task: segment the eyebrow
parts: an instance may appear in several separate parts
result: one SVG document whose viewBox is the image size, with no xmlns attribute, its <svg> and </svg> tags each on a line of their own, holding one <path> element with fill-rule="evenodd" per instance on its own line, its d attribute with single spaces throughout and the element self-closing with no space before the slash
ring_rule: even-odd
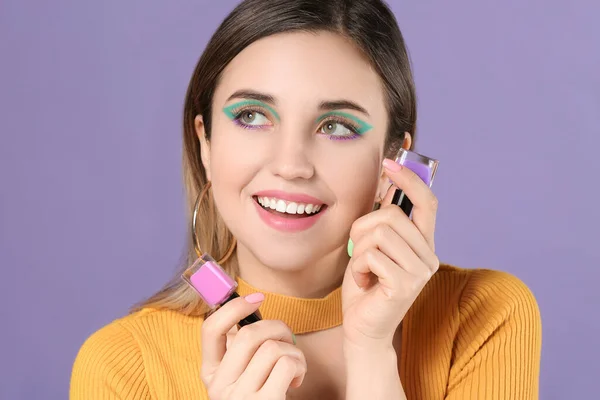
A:
<svg viewBox="0 0 600 400">
<path fill-rule="evenodd" d="M 335 100 L 333 101 L 324 101 L 319 104 L 319 109 L 323 111 L 329 111 L 347 109 L 357 111 L 369 117 L 370 116 L 366 109 L 353 101 L 347 100 Z M 246 89 L 242 89 L 235 92 L 226 100 L 229 101 L 235 98 L 242 98 L 255 100 L 274 105 L 276 105 L 276 101 L 274 97 L 275 96 Z"/>
<path fill-rule="evenodd" d="M 351 101 L 345 100 L 337 100 L 335 101 L 331 101 L 321 102 L 319 106 L 320 110 L 328 111 L 346 109 L 354 110 L 359 112 L 369 117 L 369 113 L 362 107 L 356 103 Z"/>
<path fill-rule="evenodd" d="M 270 95 L 250 90 L 244 90 L 239 90 L 233 93 L 226 101 L 229 101 L 235 98 L 242 98 L 255 100 L 274 105 L 276 104 L 274 97 Z"/>
</svg>

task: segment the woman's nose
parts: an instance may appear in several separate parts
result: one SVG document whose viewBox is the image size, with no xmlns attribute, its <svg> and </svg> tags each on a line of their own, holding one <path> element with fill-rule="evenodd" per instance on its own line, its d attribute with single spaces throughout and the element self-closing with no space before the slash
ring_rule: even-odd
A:
<svg viewBox="0 0 600 400">
<path fill-rule="evenodd" d="M 302 179 L 310 179 L 315 173 L 314 165 L 310 156 L 310 141 L 305 134 L 294 133 L 280 135 L 272 149 L 274 153 L 272 158 L 271 167 L 271 172 L 275 175 L 279 176 L 287 180 Z"/>
</svg>

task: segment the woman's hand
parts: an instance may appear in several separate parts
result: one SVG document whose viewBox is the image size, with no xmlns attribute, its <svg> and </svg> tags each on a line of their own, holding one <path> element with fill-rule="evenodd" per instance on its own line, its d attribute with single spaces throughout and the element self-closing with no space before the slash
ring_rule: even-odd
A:
<svg viewBox="0 0 600 400">
<path fill-rule="evenodd" d="M 355 348 L 364 349 L 390 348 L 396 330 L 408 310 L 422 289 L 439 267 L 439 261 L 435 253 L 434 240 L 437 200 L 427 185 L 414 173 L 391 160 L 385 159 L 383 165 L 386 173 L 393 183 L 404 192 L 414 205 L 411 221 L 398 206 L 390 204 L 395 187 L 391 187 L 382 203 L 381 208 L 358 219 L 351 228 L 350 237 L 354 244 L 353 254 L 345 274 L 342 291 L 345 343 Z"/>
<path fill-rule="evenodd" d="M 307 369 L 306 361 L 302 352 L 293 343 L 293 336 L 290 328 L 281 321 L 263 320 L 243 327 L 233 335 L 231 335 L 239 321 L 257 310 L 264 297 L 261 293 L 255 293 L 243 298 L 237 298 L 227 303 L 204 321 L 202 329 L 202 362 L 201 377 L 206 387 L 211 400 L 238 399 L 285 399 L 288 388 L 301 386 Z"/>
</svg>

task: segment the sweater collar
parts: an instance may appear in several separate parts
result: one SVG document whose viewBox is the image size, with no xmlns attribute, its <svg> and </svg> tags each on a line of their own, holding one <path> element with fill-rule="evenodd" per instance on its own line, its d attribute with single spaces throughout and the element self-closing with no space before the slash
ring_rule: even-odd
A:
<svg viewBox="0 0 600 400">
<path fill-rule="evenodd" d="M 240 296 L 245 296 L 252 293 L 259 292 L 265 294 L 265 299 L 259 309 L 263 319 L 281 320 L 289 326 L 294 334 L 302 334 L 329 329 L 341 325 L 343 321 L 341 290 L 340 286 L 323 298 L 315 299 L 310 299 L 287 296 L 258 289 L 250 285 L 242 279 L 237 277 L 238 286 L 237 291 Z"/>
</svg>

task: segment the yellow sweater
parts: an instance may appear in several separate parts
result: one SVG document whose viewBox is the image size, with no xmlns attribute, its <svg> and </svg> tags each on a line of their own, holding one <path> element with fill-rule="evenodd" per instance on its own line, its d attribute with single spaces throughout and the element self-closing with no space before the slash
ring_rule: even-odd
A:
<svg viewBox="0 0 600 400">
<path fill-rule="evenodd" d="M 522 282 L 510 274 L 488 270 L 468 270 L 442 265 L 415 302 L 403 320 L 401 353 L 399 357 L 401 381 L 408 399 L 486 400 L 491 399 L 537 399 L 541 343 L 541 324 L 538 306 L 531 292 Z M 70 398 L 74 400 L 109 399 L 186 399 L 202 400 L 209 399 L 200 378 L 201 353 L 200 334 L 202 318 L 188 317 L 172 311 L 146 309 L 115 321 L 96 332 L 83 345 L 75 361 L 71 379 Z M 286 321 L 297 334 L 341 325 L 341 295 L 338 289 L 323 299 L 307 300 L 266 293 L 266 298 L 260 309 L 264 319 L 278 318 Z M 247 294 L 255 290 L 239 279 L 239 295 Z"/>
</svg>

